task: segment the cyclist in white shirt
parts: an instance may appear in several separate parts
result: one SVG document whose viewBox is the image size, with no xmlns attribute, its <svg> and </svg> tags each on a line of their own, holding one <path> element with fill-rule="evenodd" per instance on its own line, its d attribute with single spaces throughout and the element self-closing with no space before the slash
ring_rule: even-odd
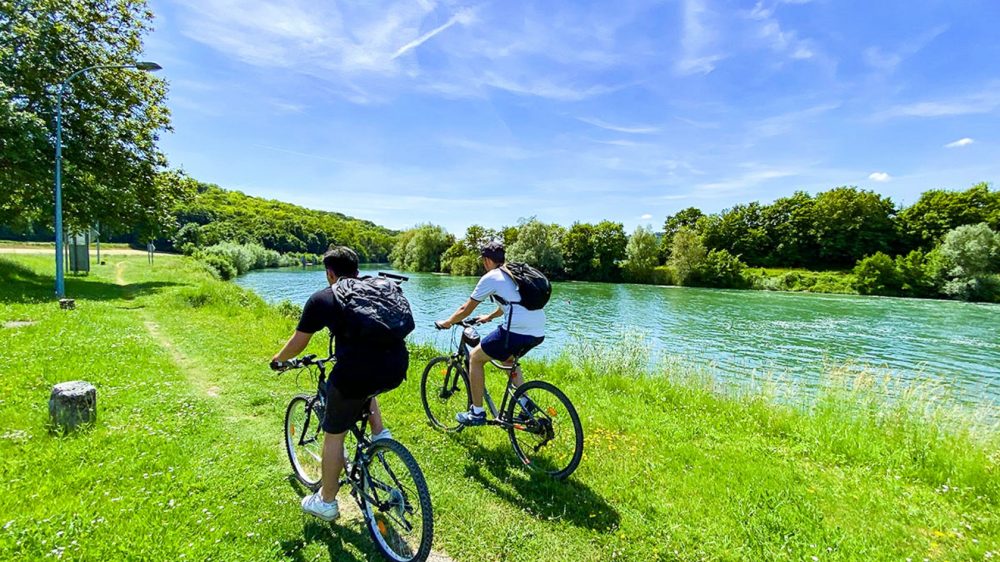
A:
<svg viewBox="0 0 1000 562">
<path fill-rule="evenodd" d="M 485 245 L 480 252 L 487 273 L 481 277 L 468 301 L 457 309 L 447 320 L 436 322 L 439 327 L 446 328 L 467 318 L 481 302 L 492 296 L 499 304 L 495 311 L 475 318 L 479 322 L 486 322 L 503 316 L 501 326 L 483 338 L 480 344 L 471 351 L 469 371 L 472 399 L 472 405 L 469 411 L 460 413 L 456 416 L 457 421 L 466 426 L 483 426 L 487 420 L 483 406 L 484 386 L 484 365 L 492 359 L 511 364 L 515 355 L 521 357 L 544 340 L 546 316 L 543 310 L 529 310 L 518 304 L 520 298 L 516 282 L 502 267 L 505 262 L 505 251 L 502 243 L 494 241 Z M 513 373 L 515 385 L 520 385 L 523 381 L 520 371 Z"/>
</svg>

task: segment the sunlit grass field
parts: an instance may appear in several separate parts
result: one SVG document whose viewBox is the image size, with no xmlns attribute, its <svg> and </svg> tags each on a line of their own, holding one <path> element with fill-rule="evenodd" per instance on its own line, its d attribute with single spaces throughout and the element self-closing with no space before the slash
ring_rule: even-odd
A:
<svg viewBox="0 0 1000 562">
<path fill-rule="evenodd" d="M 990 422 L 914 391 L 889 402 L 862 377 L 831 377 L 819 394 L 799 402 L 774 399 L 770 393 L 723 386 L 689 367 L 676 365 L 641 374 L 611 343 L 604 352 L 527 364 L 528 378 L 543 378 L 561 387 L 577 405 L 586 433 L 584 461 L 568 482 L 552 481 L 521 468 L 504 433 L 485 427 L 449 436 L 428 427 L 419 399 L 420 373 L 433 350 L 414 348 L 408 381 L 383 399 L 383 410 L 396 438 L 414 453 L 428 479 L 435 512 L 435 550 L 457 560 L 979 560 L 1000 558 L 1000 439 Z M 315 387 L 309 378 L 273 374 L 265 364 L 292 331 L 295 321 L 234 284 L 216 281 L 189 258 L 162 257 L 151 268 L 144 257 L 111 256 L 88 276 L 68 278 L 67 293 L 78 300 L 76 311 L 61 311 L 52 299 L 51 257 L 18 255 L 0 259 L 0 560 L 72 559 L 105 560 L 366 560 L 378 557 L 358 518 L 346 517 L 332 526 L 301 515 L 298 502 L 304 491 L 292 481 L 282 442 L 283 411 L 291 395 Z M 47 432 L 47 399 L 52 384 L 78 378 L 98 386 L 98 422 L 92 429 L 63 438 Z M 503 376 L 493 372 L 487 381 L 495 397 L 502 393 Z M 316 337 L 311 352 L 324 353 L 327 339 Z"/>
</svg>

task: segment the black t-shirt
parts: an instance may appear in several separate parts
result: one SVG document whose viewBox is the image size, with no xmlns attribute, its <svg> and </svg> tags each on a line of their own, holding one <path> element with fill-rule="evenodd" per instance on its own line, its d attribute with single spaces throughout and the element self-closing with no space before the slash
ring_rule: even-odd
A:
<svg viewBox="0 0 1000 562">
<path fill-rule="evenodd" d="M 355 337 L 348 330 L 344 319 L 345 311 L 329 286 L 314 293 L 307 301 L 296 329 L 301 332 L 314 334 L 326 327 L 335 338 L 334 356 L 338 359 L 330 373 L 330 382 L 348 398 L 362 398 L 382 390 L 386 390 L 397 387 L 405 377 L 408 366 L 408 353 L 404 340 L 388 343 L 383 342 L 371 343 Z"/>
</svg>

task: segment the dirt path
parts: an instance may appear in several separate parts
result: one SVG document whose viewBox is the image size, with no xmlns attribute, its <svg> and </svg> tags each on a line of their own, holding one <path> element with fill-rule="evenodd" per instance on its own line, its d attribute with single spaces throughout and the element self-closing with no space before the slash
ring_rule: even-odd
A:
<svg viewBox="0 0 1000 562">
<path fill-rule="evenodd" d="M 118 262 L 115 267 L 115 283 L 120 286 L 124 286 L 127 285 L 123 275 L 124 270 L 126 263 L 124 262 Z"/>
<path fill-rule="evenodd" d="M 164 334 L 160 330 L 159 326 L 154 320 L 144 320 L 144 325 L 151 336 L 164 349 L 170 354 L 172 360 L 194 385 L 210 398 L 218 398 L 220 394 L 220 388 L 214 385 L 205 372 L 174 345 L 172 341 Z"/>
</svg>

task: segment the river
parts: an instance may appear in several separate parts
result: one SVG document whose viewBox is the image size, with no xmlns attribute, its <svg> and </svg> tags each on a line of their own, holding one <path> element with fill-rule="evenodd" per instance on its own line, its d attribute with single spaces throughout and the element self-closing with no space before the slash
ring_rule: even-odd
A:
<svg viewBox="0 0 1000 562">
<path fill-rule="evenodd" d="M 602 283 L 565 282 L 554 284 L 552 299 L 546 309 L 548 320 L 546 341 L 533 355 L 554 355 L 581 338 L 613 345 L 624 337 L 643 338 L 654 357 L 667 356 L 706 367 L 720 377 L 745 382 L 749 377 L 787 379 L 812 385 L 832 366 L 850 366 L 888 374 L 902 382 L 927 381 L 944 384 L 963 401 L 988 402 L 1000 399 L 1000 306 L 949 301 L 754 291 L 723 290 Z M 433 328 L 433 320 L 445 318 L 471 294 L 476 278 L 407 273 L 411 280 L 404 285 L 418 327 L 410 339 L 446 347 L 448 339 Z M 325 283 L 325 273 L 319 268 L 295 269 L 256 270 L 236 279 L 237 284 L 253 290 L 272 303 L 285 299 L 300 304 Z M 483 303 L 476 313 L 488 313 L 490 304 Z"/>
</svg>

